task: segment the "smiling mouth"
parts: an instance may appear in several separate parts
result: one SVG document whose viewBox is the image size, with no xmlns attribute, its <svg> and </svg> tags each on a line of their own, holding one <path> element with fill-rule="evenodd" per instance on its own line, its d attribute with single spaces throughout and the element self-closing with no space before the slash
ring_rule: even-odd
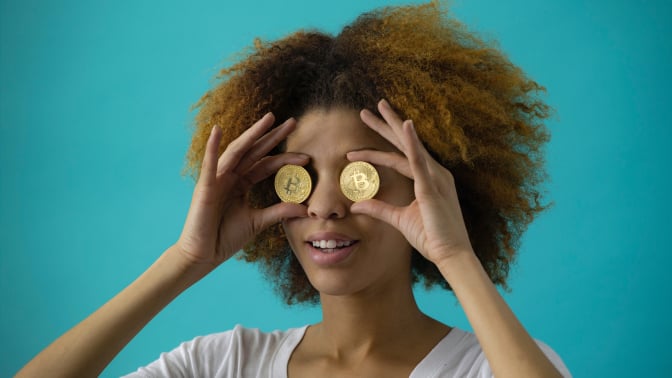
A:
<svg viewBox="0 0 672 378">
<path fill-rule="evenodd" d="M 332 253 L 351 246 L 358 242 L 355 240 L 316 240 L 307 242 L 309 244 L 314 248 L 324 253 Z"/>
</svg>

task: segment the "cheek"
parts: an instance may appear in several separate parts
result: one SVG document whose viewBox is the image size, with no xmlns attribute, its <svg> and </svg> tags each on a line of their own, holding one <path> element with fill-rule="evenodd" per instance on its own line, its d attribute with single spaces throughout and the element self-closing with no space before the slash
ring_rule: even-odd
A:
<svg viewBox="0 0 672 378">
<path fill-rule="evenodd" d="M 392 256 L 404 256 L 405 253 L 412 250 L 411 246 L 401 232 L 389 224 L 367 216 L 358 216 L 358 228 L 364 232 L 368 237 L 366 247 L 383 255 L 388 259 Z"/>
<path fill-rule="evenodd" d="M 375 198 L 396 206 L 407 206 L 415 199 L 414 192 L 413 181 L 397 174 L 393 175 L 389 175 L 385 178 L 381 178 L 381 188 L 379 193 Z"/>
<path fill-rule="evenodd" d="M 297 240 L 296 239 L 296 232 L 294 232 L 294 231 L 296 227 L 295 221 L 283 221 L 282 224 L 282 228 L 283 228 L 286 239 L 287 239 L 291 249 L 294 251 L 296 250 L 297 243 L 301 243 L 303 241 Z"/>
</svg>

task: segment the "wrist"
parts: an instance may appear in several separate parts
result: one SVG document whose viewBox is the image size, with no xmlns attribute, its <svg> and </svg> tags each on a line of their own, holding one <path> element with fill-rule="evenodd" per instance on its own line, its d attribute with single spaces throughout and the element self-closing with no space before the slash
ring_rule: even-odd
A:
<svg viewBox="0 0 672 378">
<path fill-rule="evenodd" d="M 451 281 L 463 274 L 469 274 L 468 272 L 476 270 L 483 270 L 482 264 L 473 250 L 470 249 L 451 253 L 450 255 L 435 263 L 437 267 L 446 280 L 453 285 Z"/>
<path fill-rule="evenodd" d="M 453 247 L 451 248 L 447 248 L 445 252 L 436 254 L 438 257 L 434 263 L 437 267 L 441 268 L 443 266 L 449 267 L 451 264 L 462 263 L 468 261 L 471 257 L 475 257 L 476 255 L 471 246 L 464 246 L 466 247 L 457 248 Z"/>
<path fill-rule="evenodd" d="M 180 284 L 185 289 L 201 279 L 216 268 L 212 264 L 198 263 L 192 261 L 186 257 L 177 244 L 169 247 L 159 258 L 154 265 L 157 269 L 163 272 L 163 275 L 171 281 Z"/>
</svg>

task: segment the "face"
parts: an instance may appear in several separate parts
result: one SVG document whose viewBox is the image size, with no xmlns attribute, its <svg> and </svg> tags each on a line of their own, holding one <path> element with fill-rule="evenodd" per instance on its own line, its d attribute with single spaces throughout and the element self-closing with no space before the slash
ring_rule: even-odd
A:
<svg viewBox="0 0 672 378">
<path fill-rule="evenodd" d="M 350 213 L 351 201 L 344 196 L 340 189 L 339 182 L 340 173 L 349 162 L 346 157 L 347 152 L 365 149 L 395 151 L 391 144 L 364 124 L 359 117 L 359 112 L 351 109 L 336 108 L 327 110 L 321 109 L 310 110 L 298 119 L 296 130 L 286 140 L 286 151 L 303 153 L 311 157 L 311 161 L 306 167 L 313 177 L 313 191 L 305 203 L 309 217 L 285 221 L 283 224 L 289 243 L 313 286 L 323 295 L 354 295 L 372 293 L 392 288 L 396 285 L 410 285 L 410 257 L 412 249 L 401 233 L 388 224 L 365 215 Z M 393 205 L 402 206 L 408 205 L 413 199 L 413 182 L 389 168 L 377 166 L 380 177 L 380 188 L 375 198 Z"/>
</svg>

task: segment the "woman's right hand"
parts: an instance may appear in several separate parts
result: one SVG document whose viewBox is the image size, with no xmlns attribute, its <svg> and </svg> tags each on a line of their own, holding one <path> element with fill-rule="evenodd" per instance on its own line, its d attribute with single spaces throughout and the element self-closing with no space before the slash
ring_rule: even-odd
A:
<svg viewBox="0 0 672 378">
<path fill-rule="evenodd" d="M 250 207 L 245 197 L 247 190 L 253 185 L 269 176 L 286 164 L 305 165 L 310 158 L 304 154 L 284 153 L 273 156 L 266 155 L 296 128 L 296 122 L 292 117 L 279 126 L 269 131 L 274 122 L 274 115 L 268 113 L 227 146 L 224 152 L 218 157 L 218 149 L 222 135 L 220 127 L 214 126 L 207 142 L 199 178 L 195 187 L 190 207 L 183 230 L 174 250 L 183 257 L 188 269 L 197 266 L 203 268 L 208 272 L 233 255 L 258 233 L 273 224 L 285 219 L 306 216 L 306 208 L 302 205 L 282 202 L 263 209 L 257 209 Z"/>
</svg>

